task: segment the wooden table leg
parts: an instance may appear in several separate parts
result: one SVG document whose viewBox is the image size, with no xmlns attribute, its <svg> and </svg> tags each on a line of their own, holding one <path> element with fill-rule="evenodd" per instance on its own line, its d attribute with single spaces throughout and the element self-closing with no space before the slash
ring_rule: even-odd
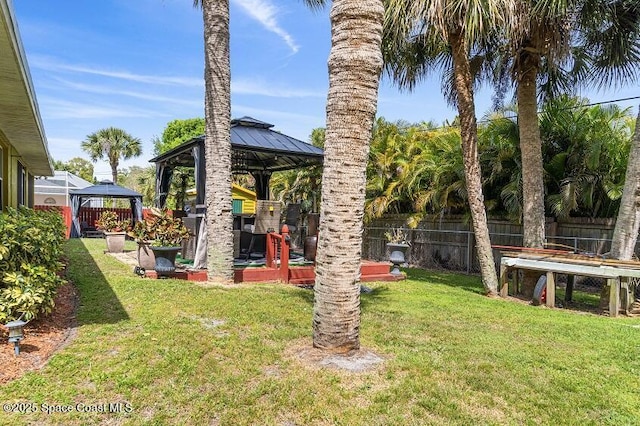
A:
<svg viewBox="0 0 640 426">
<path fill-rule="evenodd" d="M 546 288 L 546 307 L 555 307 L 555 272 L 547 272 L 546 277 L 547 275 Z"/>
<path fill-rule="evenodd" d="M 509 284 L 508 276 L 509 268 L 505 265 L 501 265 L 500 268 L 500 289 L 499 289 L 501 298 L 502 297 L 506 297 L 508 296 Z"/>
<path fill-rule="evenodd" d="M 607 280 L 610 288 L 609 313 L 609 317 L 617 317 L 619 310 L 620 306 L 619 302 L 620 292 L 620 277 L 616 278 L 612 278 Z"/>
</svg>

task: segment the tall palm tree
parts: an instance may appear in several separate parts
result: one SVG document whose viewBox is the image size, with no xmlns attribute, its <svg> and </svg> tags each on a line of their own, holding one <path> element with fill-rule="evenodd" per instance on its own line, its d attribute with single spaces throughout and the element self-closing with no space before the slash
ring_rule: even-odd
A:
<svg viewBox="0 0 640 426">
<path fill-rule="evenodd" d="M 127 159 L 139 156 L 141 155 L 141 140 L 132 136 L 125 131 L 121 129 L 113 127 L 109 127 L 97 131 L 87 136 L 81 144 L 82 149 L 89 154 L 92 161 L 95 162 L 99 159 L 105 159 L 109 162 L 111 169 L 113 182 L 117 184 L 118 168 L 120 159 Z"/>
<path fill-rule="evenodd" d="M 359 333 L 360 323 L 360 274 L 367 159 L 376 107 L 380 73 L 382 68 L 381 39 L 384 9 L 382 0 L 333 0 L 330 13 L 332 45 L 328 61 L 329 91 L 327 96 L 325 153 L 322 180 L 322 198 L 314 292 L 313 329 L 313 343 L 315 347 L 340 352 L 358 349 L 360 345 Z M 307 1 L 308 4 L 319 5 L 324 1 Z"/>
<path fill-rule="evenodd" d="M 498 75 L 505 76 L 509 68 L 516 88 L 522 162 L 524 245 L 528 247 L 543 247 L 545 236 L 543 162 L 540 133 L 537 111 L 538 97 L 552 96 L 569 91 L 579 85 L 594 85 L 600 87 L 633 81 L 638 75 L 640 52 L 639 34 L 640 6 L 636 0 L 518 0 L 518 18 L 512 21 L 516 23 L 512 28 L 509 47 L 503 50 L 510 54 L 510 63 L 499 70 Z"/>
<path fill-rule="evenodd" d="M 507 19 L 512 6 L 510 0 L 425 0 L 421 1 L 403 0 L 388 0 L 385 24 L 385 60 L 389 73 L 401 87 L 411 89 L 430 69 L 439 68 L 444 71 L 443 84 L 448 98 L 457 105 L 460 121 L 467 193 L 471 214 L 483 284 L 488 295 L 497 293 L 498 282 L 489 235 L 482 185 L 482 179 L 478 152 L 477 129 L 473 89 L 474 78 L 480 71 L 475 66 L 486 45 L 495 34 L 494 30 Z"/>
<path fill-rule="evenodd" d="M 629 155 L 625 181 L 621 203 L 612 239 L 611 255 L 615 258 L 625 260 L 631 259 L 635 253 L 635 248 L 640 227 L 640 111 L 636 121 L 634 134 Z"/>
<path fill-rule="evenodd" d="M 233 225 L 231 185 L 232 181 L 231 166 L 230 111 L 229 4 L 229 0 L 194 0 L 194 6 L 202 6 L 204 26 L 205 68 L 205 136 L 206 190 L 205 203 L 206 207 L 207 249 L 207 272 L 209 280 L 233 281 Z"/>
</svg>

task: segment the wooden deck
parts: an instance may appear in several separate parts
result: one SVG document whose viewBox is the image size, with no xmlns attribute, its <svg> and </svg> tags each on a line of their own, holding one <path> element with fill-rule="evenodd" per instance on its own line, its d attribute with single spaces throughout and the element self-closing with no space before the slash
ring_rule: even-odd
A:
<svg viewBox="0 0 640 426">
<path fill-rule="evenodd" d="M 236 267 L 234 277 L 235 283 L 264 282 L 278 282 L 295 285 L 307 285 L 315 283 L 315 269 L 313 265 L 305 266 L 289 266 L 289 240 L 287 236 L 287 229 L 283 228 L 282 234 L 271 233 L 267 235 L 266 267 Z M 360 282 L 387 281 L 397 281 L 405 279 L 405 275 L 396 275 L 390 274 L 391 262 L 377 262 L 362 260 Z M 207 281 L 207 270 L 198 270 L 179 269 L 168 275 L 169 278 L 182 279 L 193 281 Z M 150 278 L 157 278 L 156 271 L 146 271 L 145 275 Z"/>
<path fill-rule="evenodd" d="M 315 283 L 315 270 L 314 266 L 293 266 L 288 268 L 288 277 L 286 281 L 281 280 L 281 271 L 279 268 L 259 267 L 253 267 L 235 268 L 234 282 L 238 283 L 263 282 L 281 282 L 294 285 L 309 285 Z M 404 275 L 393 275 L 389 273 L 391 264 L 388 262 L 376 262 L 363 260 L 361 268 L 361 282 L 388 281 L 399 281 L 405 279 Z M 207 270 L 196 270 L 178 269 L 173 273 L 168 275 L 168 278 L 181 279 L 192 281 L 207 281 Z M 152 270 L 145 272 L 145 276 L 151 278 L 157 278 L 156 272 Z"/>
</svg>

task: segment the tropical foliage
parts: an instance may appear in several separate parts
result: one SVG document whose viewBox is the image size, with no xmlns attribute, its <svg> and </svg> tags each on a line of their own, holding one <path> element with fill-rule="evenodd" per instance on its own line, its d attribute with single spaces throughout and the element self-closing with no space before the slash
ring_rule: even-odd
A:
<svg viewBox="0 0 640 426">
<path fill-rule="evenodd" d="M 27 321 L 52 311 L 56 289 L 65 282 L 57 273 L 64 267 L 60 262 L 65 232 L 65 227 L 58 212 L 50 212 L 36 211 L 22 207 L 18 210 L 7 208 L 6 212 L 0 215 L 0 322 L 4 323 L 19 318 Z"/>
<path fill-rule="evenodd" d="M 107 232 L 125 232 L 130 225 L 130 219 L 120 220 L 116 212 L 111 210 L 104 210 L 95 222 L 95 226 L 100 230 Z"/>
<path fill-rule="evenodd" d="M 76 175 L 85 180 L 89 182 L 95 182 L 94 173 L 94 169 L 93 164 L 89 161 L 83 158 L 75 157 L 65 162 L 61 161 L 53 161 L 54 169 L 60 171 L 67 171 Z"/>
<path fill-rule="evenodd" d="M 613 105 L 589 105 L 586 99 L 560 97 L 545 104 L 540 116 L 540 123 L 543 147 L 546 216 L 552 217 L 615 217 L 622 192 L 631 138 L 635 128 L 635 122 L 629 111 Z M 457 121 L 439 126 L 431 122 L 412 124 L 403 121 L 391 122 L 379 117 L 374 125 L 367 170 L 365 222 L 386 214 L 409 214 L 409 224 L 414 226 L 427 215 L 468 214 L 463 162 L 459 127 Z M 522 176 L 516 107 L 509 107 L 485 116 L 479 127 L 479 151 L 483 174 L 483 189 L 487 210 L 492 216 L 508 218 L 517 223 L 522 222 Z M 272 179 L 275 196 L 282 201 L 304 199 L 304 194 L 313 193 L 306 170 L 291 173 L 277 174 Z"/>
<path fill-rule="evenodd" d="M 195 137 L 203 135 L 205 132 L 205 119 L 200 117 L 195 118 L 185 119 L 178 119 L 170 121 L 166 126 L 164 130 L 161 138 L 155 137 L 153 140 L 155 154 L 158 155 L 162 154 Z"/>
<path fill-rule="evenodd" d="M 150 215 L 142 221 L 137 222 L 133 228 L 129 228 L 129 235 L 140 241 L 151 241 L 152 246 L 167 247 L 181 246 L 183 240 L 189 238 L 190 234 L 183 222 L 181 218 L 175 218 L 165 209 L 152 208 Z"/>
<path fill-rule="evenodd" d="M 284 171 L 274 173 L 270 181 L 270 188 L 273 198 L 287 204 L 292 203 L 300 203 L 303 212 L 318 212 L 320 204 L 322 169 L 321 164 L 303 169 Z M 320 148 L 324 148 L 325 128 L 316 128 L 311 133 L 310 140 L 312 145 Z"/>
<path fill-rule="evenodd" d="M 122 170 L 120 170 L 118 179 L 121 185 L 125 187 L 141 193 L 143 197 L 143 205 L 148 206 L 153 206 L 155 203 L 155 187 L 156 171 L 155 166 L 139 167 L 141 166 L 132 166 Z"/>
</svg>

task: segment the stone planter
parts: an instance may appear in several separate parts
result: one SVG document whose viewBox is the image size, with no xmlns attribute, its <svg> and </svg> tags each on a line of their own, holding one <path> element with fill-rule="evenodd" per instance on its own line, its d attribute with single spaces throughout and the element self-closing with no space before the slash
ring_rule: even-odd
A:
<svg viewBox="0 0 640 426">
<path fill-rule="evenodd" d="M 157 272 L 158 276 L 168 275 L 175 271 L 175 261 L 177 254 L 181 249 L 181 246 L 171 247 L 157 247 L 151 246 L 151 248 L 155 257 L 155 261 L 154 270 Z"/>
<path fill-rule="evenodd" d="M 124 248 L 126 233 L 124 232 L 104 232 L 107 246 L 107 252 L 114 253 L 124 253 Z"/>
<path fill-rule="evenodd" d="M 390 274 L 395 275 L 401 275 L 402 273 L 398 267 L 406 262 L 405 257 L 406 252 L 409 247 L 409 244 L 395 243 L 387 243 L 386 245 L 390 253 L 389 257 L 389 261 L 393 264 Z"/>
<path fill-rule="evenodd" d="M 142 242 L 138 241 L 137 256 L 138 264 L 140 269 L 147 270 L 151 270 L 155 268 L 155 257 L 149 242 Z"/>
</svg>

